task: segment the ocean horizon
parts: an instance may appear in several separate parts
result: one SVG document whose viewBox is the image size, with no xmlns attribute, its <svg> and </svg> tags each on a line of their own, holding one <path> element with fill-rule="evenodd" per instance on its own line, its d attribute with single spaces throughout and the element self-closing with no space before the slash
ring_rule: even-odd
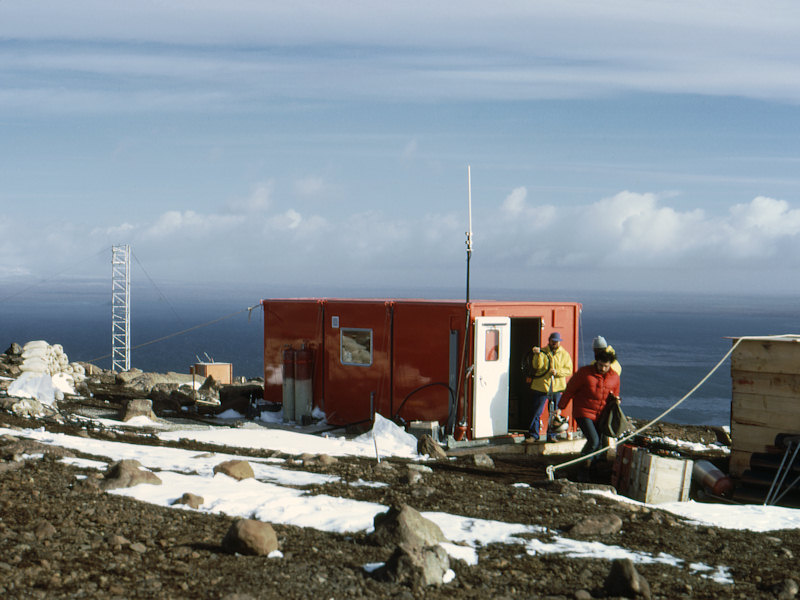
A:
<svg viewBox="0 0 800 600">
<path fill-rule="evenodd" d="M 628 416 L 648 420 L 660 414 L 688 393 L 727 353 L 735 336 L 799 333 L 800 311 L 792 297 L 628 293 L 568 292 L 537 293 L 535 297 L 517 289 L 472 295 L 473 298 L 517 300 L 565 300 L 582 302 L 580 356 L 572 358 L 579 366 L 590 361 L 592 337 L 602 335 L 616 348 L 622 367 L 622 405 Z M 131 298 L 131 366 L 145 370 L 187 372 L 196 361 L 232 362 L 235 376 L 263 377 L 263 319 L 258 296 L 178 295 L 168 301 L 161 293 Z M 0 342 L 3 352 L 13 341 L 22 344 L 37 338 L 62 345 L 71 362 L 86 361 L 110 369 L 111 331 L 110 293 L 74 290 L 60 294 L 37 294 L 0 300 Z M 665 418 L 669 422 L 700 425 L 728 425 L 730 421 L 730 363 L 728 359 L 694 394 Z M 450 289 L 433 293 L 429 290 L 401 297 L 458 298 Z M 282 293 L 262 297 L 308 297 L 314 294 Z M 360 293 L 350 297 L 380 296 Z"/>
</svg>

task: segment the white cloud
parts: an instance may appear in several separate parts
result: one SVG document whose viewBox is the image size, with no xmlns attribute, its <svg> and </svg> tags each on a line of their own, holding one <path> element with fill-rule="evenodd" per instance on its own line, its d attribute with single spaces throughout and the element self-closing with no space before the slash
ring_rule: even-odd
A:
<svg viewBox="0 0 800 600">
<path fill-rule="evenodd" d="M 244 214 L 264 212 L 271 207 L 274 184 L 273 180 L 257 184 L 250 195 L 244 198 L 236 198 L 228 201 L 226 208 L 230 211 L 237 214 Z"/>
<path fill-rule="evenodd" d="M 322 178 L 310 176 L 308 177 L 302 178 L 295 181 L 294 185 L 296 193 L 301 196 L 308 197 L 317 196 L 324 192 L 326 188 L 326 184 Z"/>
<path fill-rule="evenodd" d="M 290 209 L 281 214 L 273 216 L 268 220 L 268 229 L 285 230 L 283 229 L 293 230 L 298 228 L 303 221 L 302 216 L 295 209 Z"/>
<path fill-rule="evenodd" d="M 272 198 L 272 209 L 247 215 L 174 210 L 165 211 L 149 223 L 89 227 L 82 223 L 48 222 L 3 229 L 3 248 L 14 250 L 0 255 L 0 277 L 51 272 L 53 252 L 79 266 L 88 245 L 115 244 L 122 233 L 130 240 L 135 254 L 148 262 L 147 270 L 154 278 L 193 279 L 201 260 L 204 276 L 217 279 L 276 277 L 283 284 L 317 281 L 347 284 L 442 285 L 459 281 L 463 274 L 465 218 L 459 213 L 427 213 L 400 218 L 378 210 L 337 213 L 334 219 L 279 205 L 278 198 Z M 726 273 L 736 268 L 743 278 L 748 270 L 770 285 L 784 289 L 797 279 L 790 276 L 800 265 L 800 210 L 787 201 L 760 196 L 715 215 L 700 210 L 679 208 L 673 196 L 625 191 L 583 206 L 571 207 L 532 202 L 525 187 L 518 187 L 497 200 L 497 216 L 475 221 L 474 283 L 515 286 L 545 282 L 551 285 L 620 283 L 644 273 L 654 285 L 679 272 L 684 283 L 702 281 L 705 287 L 733 285 Z M 107 256 L 103 254 L 92 268 L 94 275 L 105 276 Z M 765 278 L 764 265 L 769 264 L 773 285 Z"/>
<path fill-rule="evenodd" d="M 229 231 L 233 228 L 245 222 L 244 217 L 237 215 L 226 215 L 204 214 L 189 210 L 182 212 L 173 210 L 163 213 L 151 226 L 147 227 L 143 233 L 143 237 L 157 239 L 163 238 L 178 239 L 182 238 L 207 240 L 207 236 Z"/>
</svg>

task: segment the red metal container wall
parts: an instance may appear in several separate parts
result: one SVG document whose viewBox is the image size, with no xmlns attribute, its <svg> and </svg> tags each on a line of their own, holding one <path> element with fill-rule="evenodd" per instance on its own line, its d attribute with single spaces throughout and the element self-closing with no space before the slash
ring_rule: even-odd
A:
<svg viewBox="0 0 800 600">
<path fill-rule="evenodd" d="M 295 349 L 299 349 L 303 342 L 307 342 L 313 353 L 312 359 L 313 367 L 313 397 L 315 406 L 320 406 L 324 390 L 322 357 L 323 349 L 323 304 L 314 298 L 305 300 L 263 300 L 262 305 L 264 316 L 264 399 L 269 402 L 282 403 L 282 377 L 283 351 L 286 344 L 290 344 Z"/>
<path fill-rule="evenodd" d="M 463 352 L 464 331 L 466 311 L 463 303 L 440 303 L 420 301 L 397 301 L 394 306 L 394 330 L 393 414 L 398 413 L 406 421 L 417 420 L 447 422 L 450 400 L 449 383 L 450 329 L 458 330 L 458 364 L 460 365 Z M 457 399 L 459 390 L 453 390 Z"/>
<path fill-rule="evenodd" d="M 345 425 L 370 419 L 370 394 L 375 393 L 374 409 L 384 416 L 391 417 L 391 405 L 392 359 L 391 352 L 392 318 L 391 303 L 377 300 L 326 300 L 325 305 L 324 331 L 325 408 L 327 422 L 334 425 Z M 342 329 L 371 330 L 372 352 L 372 361 L 369 365 L 343 364 L 341 354 L 341 339 Z"/>
</svg>

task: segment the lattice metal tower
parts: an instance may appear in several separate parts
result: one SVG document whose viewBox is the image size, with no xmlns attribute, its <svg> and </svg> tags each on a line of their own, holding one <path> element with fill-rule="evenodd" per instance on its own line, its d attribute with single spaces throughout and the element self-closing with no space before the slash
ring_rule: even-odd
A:
<svg viewBox="0 0 800 600">
<path fill-rule="evenodd" d="M 130 246 L 125 244 L 120 246 L 112 246 L 112 370 L 117 372 L 130 370 Z"/>
</svg>

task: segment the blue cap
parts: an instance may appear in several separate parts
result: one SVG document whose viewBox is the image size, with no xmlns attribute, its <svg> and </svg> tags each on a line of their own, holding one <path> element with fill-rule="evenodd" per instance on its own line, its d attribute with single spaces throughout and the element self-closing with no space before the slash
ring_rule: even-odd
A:
<svg viewBox="0 0 800 600">
<path fill-rule="evenodd" d="M 561 336 L 559 332 L 554 332 L 550 334 L 549 339 L 550 341 L 554 341 L 561 342 L 562 340 Z"/>
</svg>

